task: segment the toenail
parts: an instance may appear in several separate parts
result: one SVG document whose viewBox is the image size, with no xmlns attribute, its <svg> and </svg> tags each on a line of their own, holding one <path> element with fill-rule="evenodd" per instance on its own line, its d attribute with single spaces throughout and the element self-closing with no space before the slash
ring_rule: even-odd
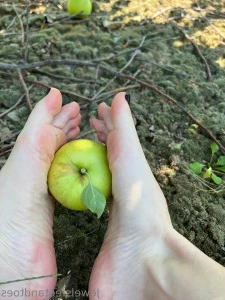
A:
<svg viewBox="0 0 225 300">
<path fill-rule="evenodd" d="M 48 87 L 47 89 L 46 96 L 50 93 L 51 89 L 51 87 Z"/>
<path fill-rule="evenodd" d="M 130 94 L 126 93 L 125 96 L 125 98 L 128 104 L 130 105 Z"/>
</svg>

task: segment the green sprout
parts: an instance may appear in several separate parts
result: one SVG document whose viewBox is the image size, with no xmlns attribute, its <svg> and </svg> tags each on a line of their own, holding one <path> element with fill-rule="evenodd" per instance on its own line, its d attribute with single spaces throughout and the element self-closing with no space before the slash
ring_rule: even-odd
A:
<svg viewBox="0 0 225 300">
<path fill-rule="evenodd" d="M 225 171 L 225 156 L 219 156 L 216 162 L 213 158 L 214 158 L 215 152 L 216 154 L 219 150 L 219 149 L 218 145 L 214 142 L 210 144 L 211 153 L 211 157 L 209 163 L 205 164 L 200 163 L 198 162 L 194 162 L 189 165 L 189 167 L 196 175 L 200 175 L 202 174 L 204 179 L 212 180 L 215 184 L 219 185 L 222 181 L 221 177 Z M 218 174 L 219 176 L 215 175 Z"/>
</svg>

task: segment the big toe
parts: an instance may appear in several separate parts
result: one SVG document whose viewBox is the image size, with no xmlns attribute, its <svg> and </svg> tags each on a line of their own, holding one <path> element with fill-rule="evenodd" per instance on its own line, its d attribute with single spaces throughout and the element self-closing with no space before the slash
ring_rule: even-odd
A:
<svg viewBox="0 0 225 300">
<path fill-rule="evenodd" d="M 66 142 L 76 137 L 80 133 L 79 124 L 81 120 L 80 109 L 78 104 L 74 102 L 68 104 L 62 107 L 62 96 L 59 90 L 51 88 L 50 92 L 41 100 L 36 105 L 28 119 L 26 124 L 17 141 L 16 145 L 16 149 L 21 148 L 19 145 L 23 147 L 25 143 L 27 148 L 29 148 L 31 153 L 35 152 L 35 156 L 45 162 L 47 162 L 47 166 L 48 168 L 56 150 Z"/>
<path fill-rule="evenodd" d="M 114 98 L 111 105 L 111 117 L 113 122 L 116 129 L 118 129 L 126 131 L 129 129 L 131 129 L 136 133 L 133 120 L 132 115 L 129 104 L 128 103 L 126 100 L 126 93 L 121 92 L 123 93 L 118 93 Z"/>
<path fill-rule="evenodd" d="M 99 115 L 105 123 L 108 131 L 107 140 L 107 148 L 109 164 L 112 174 L 113 183 L 112 181 L 114 202 L 123 207 L 123 215 L 125 215 L 125 210 L 129 218 L 123 219 L 126 224 L 128 219 L 132 220 L 133 224 L 137 224 L 137 227 L 150 228 L 147 226 L 149 219 L 153 219 L 151 212 L 147 213 L 151 204 L 155 209 L 155 211 L 160 211 L 165 217 L 168 221 L 168 214 L 165 199 L 150 169 L 146 159 L 135 128 L 131 111 L 129 106 L 125 98 L 126 93 L 119 93 L 114 98 L 110 108 L 106 104 L 102 104 L 99 107 Z M 131 215 L 134 219 L 130 218 Z"/>
<path fill-rule="evenodd" d="M 51 89 L 47 95 L 41 100 L 37 103 L 28 119 L 26 124 L 25 129 L 28 128 L 35 126 L 39 126 L 42 124 L 50 124 L 53 120 L 53 119 L 60 111 L 62 107 L 62 96 L 59 90 L 55 88 L 51 88 Z"/>
<path fill-rule="evenodd" d="M 48 94 L 41 100 L 37 103 L 30 115 L 17 141 L 16 146 L 17 150 L 19 145 L 24 146 L 24 141 L 32 153 L 34 150 L 37 156 L 42 155 L 46 156 L 46 158 L 50 156 L 53 157 L 55 151 L 61 144 L 65 142 L 65 135 L 60 130 L 56 130 L 51 125 L 54 119 L 60 112 L 62 108 L 62 96 L 59 90 L 52 87 Z"/>
<path fill-rule="evenodd" d="M 123 163 L 123 166 L 127 161 L 130 165 L 130 161 L 137 159 L 140 161 L 140 159 L 146 162 L 139 140 L 135 127 L 133 120 L 132 114 L 128 103 L 125 97 L 126 94 L 122 92 L 117 94 L 114 98 L 110 108 L 105 103 L 99 104 L 99 115 L 105 122 L 108 135 L 106 140 L 107 146 L 109 163 L 112 170 L 115 165 Z"/>
</svg>

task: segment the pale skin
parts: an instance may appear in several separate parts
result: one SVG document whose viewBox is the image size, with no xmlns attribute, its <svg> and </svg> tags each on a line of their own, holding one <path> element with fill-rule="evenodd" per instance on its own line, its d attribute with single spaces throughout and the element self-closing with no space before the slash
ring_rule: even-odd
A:
<svg viewBox="0 0 225 300">
<path fill-rule="evenodd" d="M 173 229 L 164 196 L 153 175 L 143 154 L 133 122 L 129 106 L 125 100 L 125 93 L 119 93 L 114 98 L 111 107 L 102 102 L 99 106 L 98 111 L 100 120 L 92 119 L 92 126 L 96 130 L 99 140 L 107 145 L 109 163 L 113 180 L 113 200 L 111 205 L 110 220 L 104 241 L 92 271 L 89 290 L 99 290 L 100 299 L 109 300 L 139 299 L 144 300 L 179 299 L 195 300 L 202 299 L 206 300 L 225 299 L 225 268 L 208 257 Z M 78 137 L 81 118 L 78 104 L 74 102 L 62 107 L 62 98 L 60 92 L 55 89 L 51 89 L 50 93 L 36 105 L 19 137 L 11 154 L 0 174 L 0 282 L 57 273 L 52 230 L 54 207 L 54 201 L 49 195 L 46 182 L 47 174 L 55 151 L 66 142 Z M 13 291 L 21 289 L 34 290 L 52 290 L 56 283 L 56 278 L 45 278 L 32 281 L 21 282 L 0 286 L 0 299 L 6 299 L 1 296 L 2 290 L 9 290 Z M 25 298 L 34 300 L 49 299 L 48 295 Z M 92 295 L 91 300 L 98 299 Z"/>
</svg>

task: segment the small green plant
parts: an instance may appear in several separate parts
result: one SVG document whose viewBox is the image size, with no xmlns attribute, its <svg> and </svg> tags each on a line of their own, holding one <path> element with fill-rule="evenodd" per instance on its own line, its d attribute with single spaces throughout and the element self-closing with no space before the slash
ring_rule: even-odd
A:
<svg viewBox="0 0 225 300">
<path fill-rule="evenodd" d="M 202 174 L 204 179 L 212 180 L 215 184 L 219 185 L 222 181 L 221 177 L 225 171 L 225 156 L 219 156 L 216 162 L 213 160 L 214 156 L 219 150 L 219 149 L 218 145 L 214 142 L 210 144 L 211 153 L 211 157 L 209 163 L 205 164 L 204 164 L 198 162 L 194 162 L 189 165 L 189 167 L 196 175 L 200 175 Z"/>
</svg>

